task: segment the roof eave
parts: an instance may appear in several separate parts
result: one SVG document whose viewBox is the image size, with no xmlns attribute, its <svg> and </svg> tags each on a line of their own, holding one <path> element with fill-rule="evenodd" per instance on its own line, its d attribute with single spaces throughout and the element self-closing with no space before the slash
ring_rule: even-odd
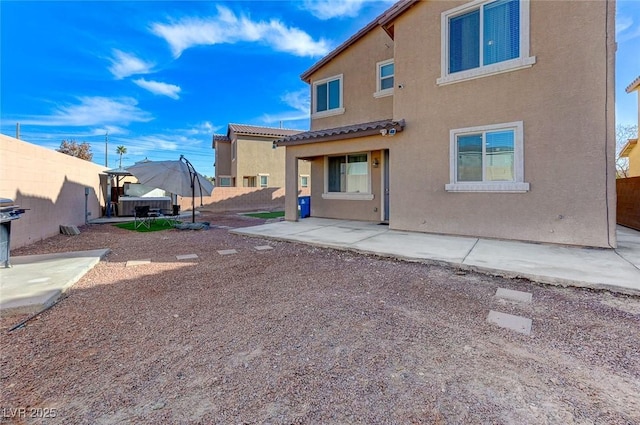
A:
<svg viewBox="0 0 640 425">
<path fill-rule="evenodd" d="M 282 139 L 274 142 L 277 147 L 285 146 L 283 147 L 309 144 L 313 143 L 326 142 L 345 140 L 376 135 L 380 136 L 382 128 L 387 130 L 387 131 L 393 128 L 397 133 L 402 132 L 405 126 L 405 119 L 397 121 L 389 121 L 388 123 L 361 130 L 351 131 L 339 132 L 332 134 L 313 136 L 299 140 L 286 141 Z M 329 129 L 325 131 L 337 130 L 335 129 Z"/>
<path fill-rule="evenodd" d="M 412 6 L 420 0 L 401 0 L 393 5 L 388 9 L 328 54 L 317 62 L 300 76 L 301 80 L 310 83 L 310 76 L 341 53 L 375 28 L 380 27 L 393 39 L 393 21 Z"/>
<path fill-rule="evenodd" d="M 638 76 L 628 87 L 627 85 L 626 91 L 627 93 L 631 93 L 632 91 L 637 90 L 640 88 L 640 76 Z"/>
<path fill-rule="evenodd" d="M 638 143 L 638 139 L 629 139 L 628 141 L 622 149 L 620 153 L 621 158 L 622 157 L 628 157 L 631 152 L 637 144 Z"/>
</svg>

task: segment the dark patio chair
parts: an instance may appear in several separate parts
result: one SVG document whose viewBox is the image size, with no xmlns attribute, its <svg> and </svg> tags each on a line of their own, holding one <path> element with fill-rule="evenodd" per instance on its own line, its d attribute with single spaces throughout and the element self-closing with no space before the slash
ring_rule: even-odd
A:
<svg viewBox="0 0 640 425">
<path fill-rule="evenodd" d="M 164 224 L 175 225 L 178 221 L 180 214 L 180 205 L 173 205 L 173 209 L 161 209 L 159 218 Z"/>
<path fill-rule="evenodd" d="M 144 228 L 150 229 L 151 219 L 149 212 L 150 206 L 134 206 L 134 228 L 137 229 L 141 227 L 146 227 Z"/>
</svg>

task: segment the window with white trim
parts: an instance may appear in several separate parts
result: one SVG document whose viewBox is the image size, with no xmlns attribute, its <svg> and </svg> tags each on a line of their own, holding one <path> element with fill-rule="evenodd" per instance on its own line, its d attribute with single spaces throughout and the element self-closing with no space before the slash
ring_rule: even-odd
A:
<svg viewBox="0 0 640 425">
<path fill-rule="evenodd" d="M 377 91 L 373 95 L 377 98 L 392 95 L 394 87 L 394 59 L 390 59 L 380 62 L 378 62 L 376 68 L 376 75 Z"/>
<path fill-rule="evenodd" d="M 235 161 L 237 152 L 237 142 L 238 141 L 234 140 L 232 142 L 232 161 Z"/>
<path fill-rule="evenodd" d="M 337 156 L 330 156 L 326 157 L 325 168 L 326 173 L 325 184 L 325 191 L 322 195 L 323 199 L 369 200 L 374 199 L 371 192 L 370 171 L 370 157 L 369 153 L 352 153 L 352 154 Z"/>
<path fill-rule="evenodd" d="M 300 178 L 300 186 L 304 188 L 308 187 L 308 183 L 309 177 L 308 175 L 301 175 Z"/>
<path fill-rule="evenodd" d="M 450 183 L 444 186 L 447 191 L 458 192 L 492 192 L 496 191 L 515 192 L 525 192 L 529 190 L 529 183 L 524 182 L 523 139 L 523 121 L 508 123 L 450 130 Z"/>
<path fill-rule="evenodd" d="M 313 82 L 313 102 L 312 117 L 315 118 L 340 114 L 344 113 L 343 102 L 343 76 L 341 73 L 340 75 L 320 80 Z"/>
<path fill-rule="evenodd" d="M 219 176 L 218 179 L 218 185 L 221 187 L 231 187 L 232 185 L 232 178 L 229 176 Z"/>
<path fill-rule="evenodd" d="M 445 84 L 530 67 L 535 63 L 535 57 L 529 57 L 529 0 L 477 0 L 444 12 L 441 14 L 442 74 L 436 83 Z"/>
<path fill-rule="evenodd" d="M 260 183 L 260 187 L 268 187 L 268 174 L 259 174 Z"/>
</svg>

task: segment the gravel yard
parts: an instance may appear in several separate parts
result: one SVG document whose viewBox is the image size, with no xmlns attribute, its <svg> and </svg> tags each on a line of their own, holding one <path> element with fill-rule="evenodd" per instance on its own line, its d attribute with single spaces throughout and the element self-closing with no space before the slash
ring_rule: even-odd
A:
<svg viewBox="0 0 640 425">
<path fill-rule="evenodd" d="M 229 234 L 226 228 L 139 233 L 104 224 L 84 226 L 78 236 L 59 235 L 12 252 L 12 256 L 108 248 L 112 252 L 67 292 L 68 297 L 18 330 L 7 332 L 25 316 L 1 317 L 0 423 L 95 424 L 634 424 L 640 424 L 640 299 L 602 292 L 537 285 L 525 280 L 511 280 L 448 268 Z M 486 322 L 490 309 L 533 319 L 532 334 L 524 335 Z M 232 227 L 262 224 L 265 220 L 234 215 L 215 215 L 204 212 L 197 220 Z M 505 301 L 495 297 L 498 287 L 533 293 L 532 303 Z M 126 261 L 150 259 L 152 263 L 126 267 Z M 176 255 L 196 254 L 198 258 L 177 260 Z M 235 249 L 236 254 L 222 255 L 217 251 Z M 274 249 L 256 250 L 267 244 Z"/>
</svg>

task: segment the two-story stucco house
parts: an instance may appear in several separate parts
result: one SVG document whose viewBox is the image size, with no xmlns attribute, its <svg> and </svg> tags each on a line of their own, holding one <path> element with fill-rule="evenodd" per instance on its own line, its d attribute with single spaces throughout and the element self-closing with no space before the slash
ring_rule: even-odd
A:
<svg viewBox="0 0 640 425">
<path fill-rule="evenodd" d="M 299 158 L 311 162 L 311 216 L 387 222 L 391 229 L 602 247 L 615 247 L 615 168 L 614 105 L 615 1 L 570 1 L 560 2 L 512 0 L 430 1 L 403 0 L 397 3 L 302 74 L 311 91 L 311 131 L 284 137 L 276 143 L 286 147 L 286 220 L 297 220 L 297 194 Z"/>
<path fill-rule="evenodd" d="M 635 177 L 640 176 L 640 148 L 638 145 L 638 138 L 633 139 L 629 139 L 625 146 L 623 147 L 620 156 L 628 158 L 628 168 L 627 177 Z M 627 93 L 638 92 L 638 125 L 640 125 L 640 76 L 625 88 Z"/>
<path fill-rule="evenodd" d="M 285 181 L 285 149 L 275 146 L 273 142 L 280 138 L 300 133 L 302 131 L 277 128 L 237 124 L 229 124 L 226 135 L 214 135 L 212 146 L 215 151 L 215 179 L 217 187 L 284 187 Z M 309 170 L 311 166 L 303 162 L 298 169 L 300 173 L 297 179 L 301 187 L 305 188 L 310 186 Z"/>
</svg>

